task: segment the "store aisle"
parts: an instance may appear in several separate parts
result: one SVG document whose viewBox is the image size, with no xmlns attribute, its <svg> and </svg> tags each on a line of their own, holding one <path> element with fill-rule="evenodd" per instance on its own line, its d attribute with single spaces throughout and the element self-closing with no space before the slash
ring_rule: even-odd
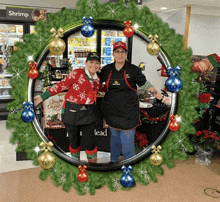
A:
<svg viewBox="0 0 220 202">
<path fill-rule="evenodd" d="M 36 166 L 33 165 L 32 161 L 28 160 L 22 161 L 16 161 L 16 145 L 11 144 L 10 142 L 10 138 L 12 134 L 12 131 L 6 129 L 6 120 L 1 120 L 0 123 L 0 173 L 12 171 L 16 171 L 18 170 L 31 168 L 35 168 Z"/>
</svg>

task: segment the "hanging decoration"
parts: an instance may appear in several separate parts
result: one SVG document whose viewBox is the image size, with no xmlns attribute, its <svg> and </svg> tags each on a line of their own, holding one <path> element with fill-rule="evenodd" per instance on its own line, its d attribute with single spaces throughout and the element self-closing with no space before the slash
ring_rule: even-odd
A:
<svg viewBox="0 0 220 202">
<path fill-rule="evenodd" d="M 157 148 L 154 144 L 152 147 L 153 151 L 151 152 L 153 153 L 150 157 L 150 161 L 152 165 L 158 166 L 159 165 L 163 162 L 163 158 L 161 154 L 159 154 L 161 149 L 163 148 L 159 145 Z"/>
<path fill-rule="evenodd" d="M 33 109 L 33 103 L 31 102 L 25 103 L 27 102 L 23 102 L 23 109 L 26 109 L 21 113 L 21 117 L 23 121 L 28 122 L 32 122 L 34 120 L 35 116 Z"/>
<path fill-rule="evenodd" d="M 40 154 L 38 158 L 38 162 L 41 168 L 42 167 L 44 169 L 49 169 L 53 167 L 55 163 L 55 159 L 54 155 L 50 152 L 48 151 L 52 151 L 52 148 L 50 148 L 54 145 L 53 144 L 50 140 L 48 143 L 41 142 L 40 145 L 42 147 L 44 147 L 40 150 L 45 152 Z"/>
<path fill-rule="evenodd" d="M 66 48 L 66 44 L 65 44 L 64 40 L 63 40 L 59 37 L 63 37 L 63 32 L 65 31 L 61 28 L 57 29 L 59 30 L 57 31 L 53 28 L 49 31 L 52 32 L 51 38 L 52 37 L 54 37 L 49 43 L 48 47 L 50 52 L 55 55 L 60 55 L 64 52 Z"/>
<path fill-rule="evenodd" d="M 167 73 L 169 77 L 165 82 L 166 87 L 168 91 L 173 92 L 178 92 L 182 89 L 183 85 L 182 80 L 176 75 L 180 75 L 181 74 L 180 72 L 181 68 L 177 65 L 173 71 L 173 69 L 171 65 L 170 64 L 167 68 Z"/>
<path fill-rule="evenodd" d="M 87 171 L 87 166 L 86 165 L 82 166 L 80 166 L 82 165 L 78 166 L 78 170 L 79 172 L 77 176 L 78 181 L 82 182 L 86 182 L 88 179 L 88 175 L 86 171 Z"/>
<path fill-rule="evenodd" d="M 38 77 L 39 73 L 39 71 L 37 69 L 37 63 L 35 62 L 29 62 L 29 67 L 28 76 L 32 79 L 36 79 Z"/>
<path fill-rule="evenodd" d="M 146 112 L 148 111 L 143 110 L 145 109 L 139 108 L 140 112 L 145 116 L 142 120 L 144 120 L 142 121 L 146 120 L 145 122 L 149 123 L 148 122 L 152 123 L 150 124 L 157 123 L 160 121 L 166 120 L 169 115 L 170 111 L 168 110 L 165 114 L 158 117 L 150 117 L 150 115 Z"/>
<path fill-rule="evenodd" d="M 124 21 L 124 25 L 125 27 L 123 31 L 123 33 L 126 37 L 130 37 L 133 36 L 134 32 L 134 29 L 132 27 L 132 22 L 130 19 L 127 23 L 127 21 Z"/>
<path fill-rule="evenodd" d="M 174 132 L 178 130 L 179 130 L 180 125 L 179 124 L 177 120 L 178 116 L 178 115 L 173 116 L 175 115 L 170 115 L 170 120 L 171 120 L 169 124 L 169 129 Z"/>
<path fill-rule="evenodd" d="M 85 24 L 81 27 L 81 31 L 82 35 L 86 37 L 90 37 L 94 34 L 95 30 L 95 29 L 92 24 L 93 17 L 91 16 L 88 18 L 87 19 L 85 15 L 82 19 L 83 19 L 83 24 Z"/>
<path fill-rule="evenodd" d="M 147 46 L 147 50 L 150 55 L 154 55 L 158 54 L 158 53 L 160 49 L 160 47 L 158 43 L 157 44 L 158 35 L 152 36 L 154 35 L 149 35 L 148 37 L 150 40 L 150 42 Z"/>
<path fill-rule="evenodd" d="M 121 185 L 125 187 L 131 187 L 135 185 L 135 181 L 133 177 L 130 173 L 132 173 L 132 167 L 129 165 L 126 169 L 126 166 L 123 166 L 121 167 L 123 175 L 121 176 L 120 181 Z"/>
</svg>

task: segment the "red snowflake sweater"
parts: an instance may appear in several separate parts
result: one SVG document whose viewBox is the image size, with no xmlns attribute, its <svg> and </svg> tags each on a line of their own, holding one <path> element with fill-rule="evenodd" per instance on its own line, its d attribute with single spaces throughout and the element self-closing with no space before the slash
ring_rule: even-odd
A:
<svg viewBox="0 0 220 202">
<path fill-rule="evenodd" d="M 54 85 L 41 95 L 42 99 L 45 100 L 51 96 L 55 95 L 63 91 L 68 89 L 68 91 L 65 96 L 63 106 L 64 110 L 65 108 L 66 101 L 73 102 L 79 104 L 85 105 L 86 104 L 90 105 L 96 102 L 97 96 L 97 94 L 99 90 L 101 85 L 100 84 L 99 78 L 95 79 L 92 84 L 88 79 L 84 71 L 84 69 L 74 69 L 70 74 L 66 76 L 66 78 Z"/>
</svg>

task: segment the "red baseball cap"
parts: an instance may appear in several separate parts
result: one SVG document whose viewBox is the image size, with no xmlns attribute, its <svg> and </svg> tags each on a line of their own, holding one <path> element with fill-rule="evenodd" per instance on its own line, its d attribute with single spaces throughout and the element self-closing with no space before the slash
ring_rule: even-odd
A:
<svg viewBox="0 0 220 202">
<path fill-rule="evenodd" d="M 122 42 L 120 41 L 113 44 L 113 51 L 117 48 L 121 47 L 127 51 L 127 46 L 125 42 Z"/>
</svg>

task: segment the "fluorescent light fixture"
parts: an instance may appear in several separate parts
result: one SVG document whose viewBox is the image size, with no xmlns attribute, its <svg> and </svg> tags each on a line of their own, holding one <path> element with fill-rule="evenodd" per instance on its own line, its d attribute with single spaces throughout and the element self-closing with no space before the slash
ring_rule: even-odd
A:
<svg viewBox="0 0 220 202">
<path fill-rule="evenodd" d="M 167 7 L 160 7 L 161 10 L 167 10 Z"/>
</svg>

